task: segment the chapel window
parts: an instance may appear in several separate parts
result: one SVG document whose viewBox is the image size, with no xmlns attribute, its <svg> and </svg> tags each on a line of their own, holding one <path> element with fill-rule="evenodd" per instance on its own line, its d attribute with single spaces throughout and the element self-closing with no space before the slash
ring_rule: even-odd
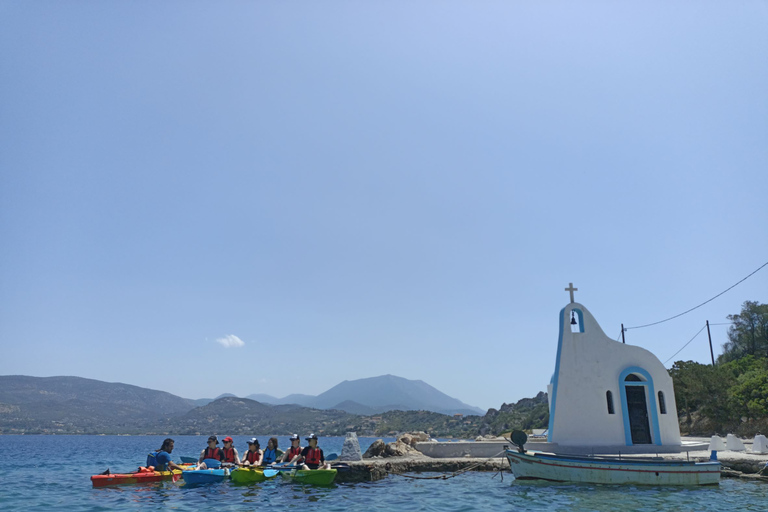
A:
<svg viewBox="0 0 768 512">
<path fill-rule="evenodd" d="M 661 414 L 665 414 L 667 413 L 664 395 L 662 391 L 659 391 L 658 393 L 659 409 Z"/>
<path fill-rule="evenodd" d="M 611 390 L 606 392 L 606 397 L 608 413 L 611 414 L 615 414 L 613 399 Z"/>
<path fill-rule="evenodd" d="M 637 375 L 633 374 L 629 374 L 625 379 L 625 381 L 634 382 L 639 382 L 642 380 Z"/>
</svg>

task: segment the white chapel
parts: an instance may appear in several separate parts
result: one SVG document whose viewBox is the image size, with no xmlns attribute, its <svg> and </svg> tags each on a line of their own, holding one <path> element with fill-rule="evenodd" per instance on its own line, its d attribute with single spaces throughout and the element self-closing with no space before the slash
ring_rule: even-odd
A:
<svg viewBox="0 0 768 512">
<path fill-rule="evenodd" d="M 559 332 L 555 370 L 548 388 L 550 415 L 547 441 L 562 447 L 612 447 L 620 452 L 623 447 L 647 448 L 647 452 L 660 451 L 679 451 L 681 444 L 673 382 L 664 366 L 654 354 L 642 348 L 613 340 L 606 335 L 590 312 L 581 304 L 574 302 L 573 284 L 565 290 L 570 292 L 571 302 L 560 311 Z"/>
</svg>

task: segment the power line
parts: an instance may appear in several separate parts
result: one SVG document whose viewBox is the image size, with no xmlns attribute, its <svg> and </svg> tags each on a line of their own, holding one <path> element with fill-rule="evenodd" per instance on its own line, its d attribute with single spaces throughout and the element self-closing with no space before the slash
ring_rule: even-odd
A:
<svg viewBox="0 0 768 512">
<path fill-rule="evenodd" d="M 638 326 L 626 327 L 625 330 L 635 329 L 647 327 L 663 323 L 673 319 L 677 318 L 697 309 L 722 295 L 735 287 L 756 273 L 764 267 L 768 266 L 768 262 L 766 262 L 748 275 L 742 279 L 718 294 L 704 302 L 686 311 L 663 320 Z"/>
<path fill-rule="evenodd" d="M 663 363 L 664 365 L 678 354 L 694 340 L 706 327 L 706 323 L 689 341 L 674 354 Z"/>
</svg>

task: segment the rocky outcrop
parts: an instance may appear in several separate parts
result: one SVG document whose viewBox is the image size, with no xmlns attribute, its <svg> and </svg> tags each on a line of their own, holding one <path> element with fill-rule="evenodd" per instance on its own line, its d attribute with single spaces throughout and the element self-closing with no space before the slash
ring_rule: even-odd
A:
<svg viewBox="0 0 768 512">
<path fill-rule="evenodd" d="M 386 444 L 380 438 L 372 443 L 363 455 L 363 458 L 367 458 L 380 457 L 382 456 L 386 448 Z"/>
<path fill-rule="evenodd" d="M 421 452 L 414 448 L 416 443 L 429 441 L 429 435 L 424 432 L 402 434 L 395 442 L 385 443 L 380 439 L 373 442 L 363 456 L 363 458 L 386 457 L 422 456 Z"/>
</svg>

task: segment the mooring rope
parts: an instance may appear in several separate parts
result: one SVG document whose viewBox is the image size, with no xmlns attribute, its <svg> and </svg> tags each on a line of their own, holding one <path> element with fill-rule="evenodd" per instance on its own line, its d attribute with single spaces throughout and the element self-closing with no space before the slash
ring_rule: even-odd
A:
<svg viewBox="0 0 768 512">
<path fill-rule="evenodd" d="M 434 476 L 419 476 L 396 473 L 389 472 L 391 465 L 387 464 L 388 467 L 385 466 L 389 474 L 399 476 L 405 478 L 426 480 L 437 479 L 441 479 L 445 480 L 455 477 L 472 470 L 498 457 L 506 452 L 506 450 L 502 450 L 502 451 L 486 459 L 472 464 L 464 468 L 455 471 L 449 474 L 438 475 Z"/>
</svg>

